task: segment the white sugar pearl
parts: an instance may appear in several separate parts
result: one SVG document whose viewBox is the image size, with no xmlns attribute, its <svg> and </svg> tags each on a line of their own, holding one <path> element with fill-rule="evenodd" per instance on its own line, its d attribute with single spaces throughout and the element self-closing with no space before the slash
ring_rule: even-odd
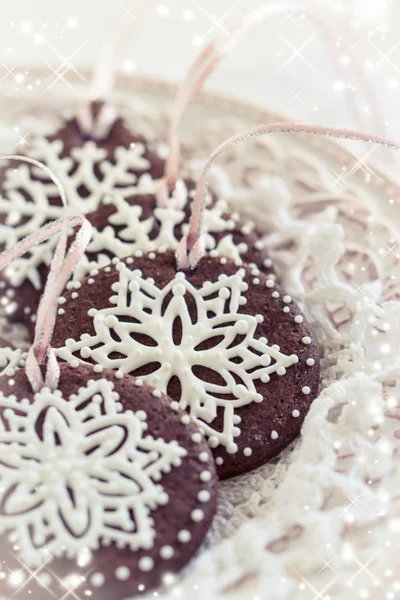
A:
<svg viewBox="0 0 400 600">
<path fill-rule="evenodd" d="M 220 298 L 224 299 L 228 299 L 230 296 L 230 292 L 228 288 L 222 288 L 221 290 L 220 288 L 219 294 L 218 294 Z"/>
<path fill-rule="evenodd" d="M 288 313 L 290 312 L 290 308 L 288 306 L 284 306 L 286 307 L 282 307 L 284 308 L 282 309 L 284 313 Z"/>
<path fill-rule="evenodd" d="M 197 497 L 200 502 L 205 503 L 209 501 L 211 497 L 211 495 L 209 491 L 207 490 L 202 490 L 198 493 Z"/>
<path fill-rule="evenodd" d="M 207 462 L 209 460 L 209 456 L 207 452 L 206 451 L 199 453 L 199 458 L 201 462 Z"/>
<path fill-rule="evenodd" d="M 164 545 L 166 546 L 161 547 L 160 551 L 160 555 L 163 559 L 167 560 L 172 558 L 174 554 L 174 550 L 172 546 L 168 545 Z"/>
<path fill-rule="evenodd" d="M 218 457 L 215 459 L 215 463 L 219 466 L 221 466 L 222 465 L 224 461 L 222 457 Z"/>
<path fill-rule="evenodd" d="M 296 315 L 294 319 L 295 323 L 299 324 L 303 323 L 304 319 L 302 315 Z"/>
<path fill-rule="evenodd" d="M 243 319 L 240 319 L 236 322 L 235 327 L 235 328 L 238 334 L 244 335 L 247 334 L 249 327 L 249 325 L 247 321 Z"/>
<path fill-rule="evenodd" d="M 300 415 L 300 411 L 296 409 L 295 408 L 292 412 L 292 416 L 295 418 L 298 418 Z"/>
<path fill-rule="evenodd" d="M 90 347 L 86 346 L 84 346 L 83 348 L 82 346 L 80 353 L 82 358 L 86 359 L 90 357 L 92 351 Z"/>
<path fill-rule="evenodd" d="M 316 361 L 312 358 L 308 358 L 306 361 L 307 366 L 314 366 L 315 362 Z"/>
<path fill-rule="evenodd" d="M 103 371 L 103 367 L 99 364 L 96 364 L 93 368 L 94 372 L 99 373 L 101 373 Z"/>
<path fill-rule="evenodd" d="M 275 291 L 272 293 L 272 297 L 275 298 L 279 298 L 280 295 L 279 292 Z"/>
<path fill-rule="evenodd" d="M 200 433 L 194 433 L 192 436 L 192 441 L 195 443 L 200 443 L 202 439 L 202 437 Z"/>
<path fill-rule="evenodd" d="M 152 570 L 154 565 L 154 560 L 150 557 L 145 556 L 140 559 L 138 565 L 140 570 L 144 572 L 148 572 Z"/>
<path fill-rule="evenodd" d="M 302 389 L 302 393 L 306 395 L 310 394 L 311 390 L 310 387 L 306 386 L 305 385 Z"/>
<path fill-rule="evenodd" d="M 114 327 L 118 324 L 118 320 L 116 316 L 114 315 L 109 315 L 104 319 L 104 323 L 107 327 L 111 328 Z"/>
<path fill-rule="evenodd" d="M 272 259 L 268 258 L 263 261 L 263 265 L 268 268 L 272 266 L 273 262 L 272 264 Z"/>
<path fill-rule="evenodd" d="M 276 432 L 278 431 L 273 430 L 271 433 L 271 437 L 274 441 L 275 440 L 279 437 L 279 434 Z"/>
<path fill-rule="evenodd" d="M 283 302 L 286 303 L 291 303 L 292 299 L 290 295 L 285 295 L 283 298 Z"/>
<path fill-rule="evenodd" d="M 191 517 L 194 522 L 201 522 L 204 518 L 204 511 L 200 509 L 194 509 L 191 514 Z"/>
<path fill-rule="evenodd" d="M 283 367 L 279 367 L 277 370 L 277 375 L 282 376 L 286 373 L 286 369 Z"/>
<path fill-rule="evenodd" d="M 212 477 L 212 476 L 211 472 L 207 470 L 203 470 L 200 474 L 200 480 L 205 483 L 210 481 Z"/>
<path fill-rule="evenodd" d="M 130 571 L 128 567 L 124 566 L 121 566 L 117 568 L 115 572 L 115 576 L 118 580 L 122 581 L 126 581 L 129 577 L 130 575 Z"/>
<path fill-rule="evenodd" d="M 179 542 L 184 543 L 188 543 L 191 539 L 191 533 L 187 530 L 180 530 L 177 537 Z"/>
<path fill-rule="evenodd" d="M 303 344 L 308 345 L 311 343 L 311 338 L 308 336 L 304 336 L 301 341 L 302 341 Z"/>
<path fill-rule="evenodd" d="M 266 282 L 266 286 L 267 288 L 271 288 L 274 287 L 274 281 L 272 279 L 268 279 Z"/>
<path fill-rule="evenodd" d="M 186 414 L 181 417 L 181 423 L 187 425 L 189 424 L 191 420 L 189 415 Z"/>
<path fill-rule="evenodd" d="M 172 291 L 174 296 L 182 296 L 185 294 L 186 290 L 185 285 L 180 283 L 174 285 Z"/>
<path fill-rule="evenodd" d="M 252 449 L 248 447 L 247 447 L 245 448 L 244 448 L 243 452 L 246 457 L 247 457 L 251 456 L 252 452 Z"/>
</svg>

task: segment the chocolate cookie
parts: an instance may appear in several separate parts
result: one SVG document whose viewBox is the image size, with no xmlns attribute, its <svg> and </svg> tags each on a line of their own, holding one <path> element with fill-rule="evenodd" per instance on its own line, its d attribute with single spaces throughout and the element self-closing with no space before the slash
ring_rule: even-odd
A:
<svg viewBox="0 0 400 600">
<path fill-rule="evenodd" d="M 210 525 L 216 509 L 216 473 L 208 445 L 188 416 L 160 392 L 129 376 L 107 371 L 99 373 L 92 366 L 81 365 L 76 370 L 62 363 L 58 389 L 55 393 L 45 388 L 37 394 L 33 394 L 24 372 L 20 369 L 13 378 L 0 379 L 0 477 L 2 485 L 0 491 L 1 570 L 5 571 L 5 578 L 0 577 L 0 595 L 12 589 L 13 598 L 39 600 L 66 597 L 72 589 L 74 598 L 92 596 L 98 600 L 122 600 L 173 580 L 174 576 L 190 559 L 199 548 Z M 12 583 L 12 575 L 19 572 L 19 586 Z"/>
<path fill-rule="evenodd" d="M 125 198 L 119 195 L 106 197 L 95 211 L 86 215 L 93 226 L 92 239 L 85 255 L 81 260 L 74 274 L 73 281 L 80 281 L 92 271 L 108 264 L 113 257 L 123 258 L 132 254 L 171 249 L 176 250 L 183 235 L 187 230 L 191 212 L 191 201 L 194 194 L 195 182 L 185 180 L 184 185 L 187 190 L 186 203 L 179 207 L 173 197 L 166 207 L 158 207 L 155 194 L 138 194 Z M 241 221 L 237 213 L 229 214 L 227 203 L 222 199 L 217 199 L 212 194 L 203 214 L 206 249 L 214 256 L 224 256 L 232 259 L 237 266 L 245 262 L 251 264 L 256 275 L 260 271 L 265 273 L 270 277 L 275 278 L 272 262 L 266 251 L 262 237 L 254 228 L 253 223 Z M 10 296 L 7 308 L 18 306 L 18 310 L 13 313 L 15 319 L 27 323 L 32 334 L 34 326 L 36 310 L 39 302 L 43 284 L 48 274 L 51 253 L 49 251 L 45 261 L 38 265 L 38 287 L 33 287 L 27 279 L 16 289 L 6 289 L 6 299 Z M 25 276 L 32 257 L 18 259 L 17 265 L 12 265 L 6 274 L 7 279 L 12 281 L 16 271 L 25 263 L 24 271 Z M 50 241 L 49 245 L 53 250 L 55 242 Z M 33 251 L 40 253 L 40 246 Z"/>
<path fill-rule="evenodd" d="M 203 257 L 193 274 L 177 273 L 174 252 L 129 258 L 104 268 L 83 281 L 80 288 L 68 292 L 63 299 L 53 339 L 59 357 L 73 365 L 85 361 L 140 377 L 166 393 L 185 409 L 208 437 L 216 459 L 218 473 L 221 478 L 231 477 L 255 468 L 273 458 L 299 434 L 302 422 L 318 390 L 319 370 L 319 356 L 311 330 L 295 302 L 271 279 L 247 266 L 239 267 L 226 258 Z"/>
<path fill-rule="evenodd" d="M 114 257 L 121 258 L 137 253 L 143 253 L 155 251 L 176 250 L 183 235 L 187 230 L 191 212 L 191 203 L 195 190 L 195 182 L 187 180 L 181 183 L 186 190 L 186 202 L 181 203 L 173 197 L 165 207 L 158 206 L 155 194 L 138 195 L 125 199 L 119 196 L 106 198 L 97 211 L 87 215 L 94 228 L 92 239 L 85 257 L 81 262 L 75 274 L 75 280 L 80 280 L 92 270 L 105 265 Z M 203 212 L 203 227 L 206 249 L 214 256 L 224 256 L 233 260 L 237 266 L 246 263 L 275 279 L 272 261 L 268 255 L 261 235 L 254 228 L 253 223 L 241 221 L 237 213 L 229 214 L 227 203 L 222 199 L 217 199 L 213 194 Z"/>
<path fill-rule="evenodd" d="M 85 214 L 95 212 L 104 196 L 116 192 L 125 198 L 154 189 L 156 180 L 163 175 L 164 160 L 158 154 L 155 147 L 141 135 L 131 132 L 122 118 L 117 119 L 105 140 L 92 140 L 82 133 L 74 117 L 50 136 L 33 138 L 28 156 L 43 162 L 58 176 L 64 187 L 72 214 L 81 213 Z M 39 168 L 13 160 L 7 168 L 0 170 L 0 251 L 12 247 L 26 236 L 36 231 L 47 222 L 62 217 L 64 212 L 56 187 Z M 56 240 L 50 240 L 36 247 L 28 254 L 15 261 L 10 268 L 0 274 L 0 278 L 4 284 L 4 290 L 14 294 L 5 308 L 5 314 L 10 321 L 31 324 L 35 319 L 36 310 L 54 250 Z M 100 110 L 101 103 L 93 103 L 92 109 L 94 115 Z"/>
</svg>

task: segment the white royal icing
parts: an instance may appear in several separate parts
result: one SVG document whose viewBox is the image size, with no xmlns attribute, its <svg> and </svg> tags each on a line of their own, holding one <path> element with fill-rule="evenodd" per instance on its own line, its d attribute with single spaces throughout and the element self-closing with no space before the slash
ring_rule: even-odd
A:
<svg viewBox="0 0 400 600">
<path fill-rule="evenodd" d="M 141 205 L 132 205 L 122 196 L 109 196 L 104 199 L 104 204 L 113 204 L 116 208 L 116 212 L 109 217 L 107 226 L 100 232 L 94 227 L 91 241 L 88 247 L 87 252 L 97 254 L 96 261 L 90 261 L 87 257 L 83 257 L 74 273 L 74 279 L 80 280 L 89 274 L 93 268 L 106 266 L 110 261 L 110 254 L 120 259 L 133 254 L 139 250 L 146 253 L 170 249 L 177 250 L 182 234 L 176 235 L 176 227 L 182 225 L 182 233 L 187 232 L 188 227 L 184 210 L 178 207 L 174 198 L 170 198 L 166 207 L 156 207 L 152 215 L 146 219 L 142 219 L 143 211 Z M 231 232 L 237 227 L 235 219 L 226 216 L 227 206 L 225 200 L 218 200 L 211 208 L 206 207 L 203 212 L 203 231 L 205 235 L 205 248 L 217 256 L 223 256 L 231 259 L 238 265 L 243 264 L 243 254 L 249 250 L 246 243 L 235 244 Z M 225 232 L 217 243 L 214 235 Z M 124 227 L 118 232 L 114 228 L 118 226 Z"/>
<path fill-rule="evenodd" d="M 0 376 L 5 375 L 10 376 L 14 375 L 16 369 L 23 366 L 26 354 L 19 349 L 15 349 L 8 347 L 0 347 Z"/>
<path fill-rule="evenodd" d="M 62 158 L 63 142 L 59 138 L 51 142 L 45 138 L 36 138 L 31 145 L 28 155 L 43 162 L 58 176 L 66 192 L 71 214 L 82 213 L 87 215 L 96 211 L 102 201 L 115 204 L 118 210 L 109 219 L 109 223 L 102 232 L 94 228 L 88 251 L 98 254 L 95 261 L 83 258 L 74 274 L 76 280 L 86 276 L 94 266 L 103 267 L 110 262 L 109 254 L 121 258 L 132 254 L 139 249 L 145 252 L 164 249 L 177 249 L 179 241 L 175 234 L 175 227 L 185 222 L 185 212 L 174 197 L 170 198 L 166 207 L 157 207 L 151 217 L 141 221 L 142 207 L 130 205 L 125 199 L 137 194 L 150 194 L 155 192 L 156 182 L 147 171 L 151 165 L 144 156 L 145 146 L 140 143 L 133 144 L 128 148 L 117 146 L 114 151 L 114 163 L 107 159 L 107 152 L 89 140 L 81 147 L 73 148 L 69 156 Z M 51 205 L 49 199 L 58 197 L 57 188 L 41 169 L 21 164 L 16 168 L 6 170 L 4 185 L 6 197 L 0 197 L 0 214 L 5 215 L 5 223 L 0 226 L 0 243 L 8 250 L 26 236 L 35 232 L 45 223 L 63 217 L 64 212 L 62 206 Z M 203 221 L 206 249 L 222 256 L 230 258 L 237 264 L 241 264 L 248 247 L 245 243 L 235 244 L 231 233 L 236 227 L 237 215 L 233 218 L 226 216 L 228 206 L 224 200 L 219 200 L 211 208 L 205 207 Z M 42 289 L 43 283 L 39 269 L 41 265 L 50 266 L 57 240 L 52 238 L 31 249 L 30 253 L 15 260 L 5 273 L 11 285 L 18 288 L 27 280 L 38 290 Z M 160 228 L 156 237 L 150 235 L 157 224 Z M 214 235 L 226 232 L 217 244 Z M 131 169 L 144 172 L 139 178 L 133 173 Z M 123 229 L 117 233 L 113 227 L 123 225 Z M 187 231 L 187 223 L 183 228 L 183 232 Z M 82 198 L 83 190 L 87 195 Z"/>
<path fill-rule="evenodd" d="M 133 270 L 121 262 L 116 267 L 119 271 L 119 281 L 112 285 L 113 295 L 110 299 L 112 306 L 100 310 L 90 309 L 88 314 L 93 318 L 94 336 L 84 332 L 79 341 L 69 339 L 57 352 L 59 357 L 68 361 L 91 359 L 105 368 L 118 369 L 125 373 L 133 373 L 143 366 L 152 364 L 152 373 L 140 377 L 166 393 L 169 381 L 174 376 L 179 379 L 181 390 L 180 407 L 188 410 L 192 418 L 208 437 L 211 446 L 224 445 L 230 453 L 238 451 L 234 439 L 241 433 L 237 425 L 241 420 L 234 410 L 253 402 L 260 402 L 264 399 L 257 391 L 255 381 L 268 382 L 272 373 L 285 374 L 287 368 L 299 361 L 296 355 L 287 356 L 279 351 L 279 346 L 269 346 L 266 339 L 256 337 L 257 326 L 263 319 L 261 315 L 254 316 L 240 313 L 239 308 L 247 302 L 244 293 L 248 287 L 244 280 L 245 270 L 240 268 L 235 275 L 219 277 L 217 282 L 206 282 L 197 290 L 181 272 L 161 290 L 151 279 L 143 279 L 141 271 Z M 218 383 L 207 382 L 192 370 L 200 366 L 208 369 L 211 377 L 216 374 Z M 173 338 L 173 328 L 176 320 L 180 320 L 182 327 L 182 338 L 177 345 Z M 222 432 L 212 425 L 218 413 L 223 412 Z M 199 345 L 214 337 L 216 343 L 209 349 L 202 349 Z M 244 336 L 243 340 L 235 345 L 234 341 L 238 335 Z M 191 316 L 195 304 L 197 317 Z"/>
<path fill-rule="evenodd" d="M 132 550 L 152 548 L 156 534 L 150 512 L 168 503 L 168 496 L 158 482 L 163 474 L 180 465 L 187 451 L 174 441 L 169 443 L 145 434 L 147 428 L 145 411 L 123 411 L 112 382 L 102 379 L 89 382 L 66 400 L 59 391 L 52 392 L 45 388 L 35 395 L 32 404 L 27 400 L 17 401 L 15 396 L 0 394 L 0 403 L 3 410 L 0 422 L 0 534 L 13 529 L 15 542 L 19 546 L 22 560 L 31 567 L 41 563 L 44 544 L 52 556 L 75 556 L 85 549 L 96 550 L 101 543 L 115 542 L 118 548 L 127 547 Z"/>
<path fill-rule="evenodd" d="M 93 212 L 97 209 L 104 195 L 112 193 L 118 188 L 118 194 L 125 197 L 154 190 L 154 182 L 146 172 L 150 166 L 150 162 L 143 157 L 145 149 L 143 144 L 137 143 L 128 148 L 116 147 L 114 153 L 115 164 L 108 160 L 106 150 L 97 147 L 94 142 L 88 141 L 81 147 L 72 148 L 70 157 L 61 158 L 64 143 L 60 140 L 49 141 L 45 138 L 35 138 L 28 155 L 46 164 L 59 178 L 65 190 L 71 214 L 81 213 L 86 214 Z M 25 163 L 15 168 L 8 168 L 5 173 L 4 190 L 7 197 L 0 197 L 0 214 L 5 215 L 5 223 L 0 226 L 0 244 L 4 244 L 6 249 L 13 247 L 26 236 L 35 232 L 46 222 L 63 217 L 64 211 L 63 207 L 50 204 L 49 199 L 58 198 L 58 191 L 55 185 L 40 168 L 29 168 Z M 42 264 L 49 265 L 53 256 L 56 240 L 52 239 L 32 249 L 29 255 L 17 259 L 6 272 L 11 284 L 16 287 L 28 279 L 36 289 L 41 289 L 42 283 L 38 267 Z M 144 174 L 139 178 L 129 169 L 142 170 Z M 87 197 L 81 197 L 82 189 L 86 189 Z"/>
</svg>

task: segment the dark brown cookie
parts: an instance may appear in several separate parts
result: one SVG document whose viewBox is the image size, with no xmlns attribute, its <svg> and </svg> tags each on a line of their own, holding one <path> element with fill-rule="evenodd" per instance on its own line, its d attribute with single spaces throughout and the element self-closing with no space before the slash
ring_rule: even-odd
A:
<svg viewBox="0 0 400 600">
<path fill-rule="evenodd" d="M 126 375 L 122 376 L 110 371 L 96 373 L 92 366 L 81 365 L 76 370 L 63 363 L 57 392 L 44 389 L 34 396 L 23 370 L 16 372 L 14 377 L 0 379 L 0 474 L 2 485 L 0 492 L 0 547 L 5 578 L 0 577 L 0 595 L 11 591 L 14 599 L 47 600 L 64 597 L 72 588 L 74 597 L 92 596 L 98 600 L 118 600 L 145 592 L 156 586 L 173 581 L 174 576 L 198 550 L 211 523 L 216 509 L 216 473 L 211 453 L 206 442 L 188 416 L 160 392 Z M 19 581 L 12 581 L 17 571 Z"/>
<path fill-rule="evenodd" d="M 195 182 L 185 181 L 188 192 L 186 204 L 179 209 L 173 201 L 166 207 L 158 207 L 155 194 L 136 194 L 127 198 L 120 196 L 105 198 L 96 211 L 86 215 L 93 226 L 92 240 L 74 275 L 74 280 L 79 281 L 86 276 L 94 269 L 104 266 L 114 257 L 122 258 L 132 254 L 169 249 L 176 250 L 180 240 L 187 229 L 191 213 L 191 202 L 194 194 Z M 261 235 L 254 228 L 253 223 L 241 221 L 237 213 L 229 214 L 227 203 L 213 195 L 203 214 L 206 248 L 215 257 L 226 256 L 239 265 L 245 262 L 251 265 L 256 276 L 260 271 L 275 279 L 272 261 L 268 255 Z M 5 288 L 7 302 L 7 310 L 15 310 L 15 306 L 20 307 L 13 314 L 15 320 L 27 322 L 32 336 L 36 311 L 43 288 L 34 288 L 30 282 L 25 280 L 19 288 L 8 289 L 9 283 L 6 278 L 2 283 Z M 44 282 L 48 273 L 51 253 L 47 253 L 46 264 L 41 264 L 38 268 L 40 282 Z M 31 260 L 22 258 L 19 263 Z M 40 247 L 34 251 L 41 252 Z"/>
<path fill-rule="evenodd" d="M 121 117 L 116 120 L 105 140 L 92 140 L 81 131 L 74 117 L 53 134 L 43 138 L 34 138 L 28 155 L 46 164 L 59 178 L 66 191 L 71 212 L 87 214 L 96 211 L 104 196 L 117 190 L 126 197 L 137 191 L 154 187 L 154 179 L 160 178 L 163 173 L 164 159 L 159 156 L 154 145 L 141 135 L 132 132 Z M 7 168 L 0 170 L 0 251 L 13 246 L 27 235 L 36 231 L 47 222 L 63 216 L 61 201 L 54 185 L 41 170 L 20 161 L 12 161 Z M 10 322 L 23 322 L 33 329 L 37 307 L 54 250 L 55 240 L 51 240 L 34 248 L 32 252 L 19 259 L 5 271 L 0 273 L 3 293 L 7 292 L 8 302 L 3 311 Z M 98 114 L 102 103 L 93 103 L 91 108 L 94 115 Z"/>
<path fill-rule="evenodd" d="M 68 292 L 62 300 L 61 313 L 57 321 L 53 342 L 59 357 L 75 365 L 81 360 L 130 373 L 142 378 L 180 402 L 206 434 L 213 449 L 220 478 L 227 478 L 255 468 L 273 458 L 299 434 L 302 422 L 318 390 L 319 370 L 319 356 L 310 328 L 295 302 L 273 280 L 260 273 L 255 275 L 251 267 L 240 268 L 225 258 L 204 257 L 193 274 L 176 273 L 175 253 L 170 252 L 130 258 L 105 268 L 83 281 L 80 288 Z"/>
</svg>

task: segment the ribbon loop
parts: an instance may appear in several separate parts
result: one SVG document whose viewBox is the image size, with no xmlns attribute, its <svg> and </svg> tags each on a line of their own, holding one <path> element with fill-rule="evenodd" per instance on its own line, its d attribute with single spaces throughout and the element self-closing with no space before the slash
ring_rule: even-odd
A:
<svg viewBox="0 0 400 600">
<path fill-rule="evenodd" d="M 46 224 L 37 232 L 20 241 L 16 246 L 0 254 L 0 271 L 10 265 L 14 260 L 27 252 L 34 246 L 60 233 L 60 237 L 51 264 L 49 273 L 38 309 L 33 343 L 28 353 L 25 369 L 34 391 L 38 391 L 45 385 L 53 389 L 57 386 L 59 371 L 58 365 L 54 351 L 51 346 L 51 340 L 56 319 L 59 297 L 80 258 L 85 251 L 91 239 L 92 227 L 89 221 L 83 216 L 76 216 L 68 217 L 67 210 L 67 201 L 64 190 L 59 180 L 50 169 L 35 159 L 17 155 L 0 157 L 4 160 L 20 160 L 31 164 L 42 169 L 57 186 L 65 211 L 65 218 Z M 69 227 L 81 227 L 67 253 L 66 251 Z M 40 366 L 47 357 L 46 373 L 44 379 Z"/>
<path fill-rule="evenodd" d="M 307 9 L 290 0 L 265 3 L 249 13 L 234 27 L 229 31 L 229 40 L 226 42 L 226 34 L 210 42 L 202 51 L 190 67 L 177 93 L 173 108 L 173 118 L 171 122 L 169 133 L 169 154 L 166 162 L 164 175 L 168 185 L 169 192 L 173 192 L 179 173 L 180 149 L 178 130 L 187 110 L 195 96 L 223 58 L 235 48 L 241 39 L 247 35 L 255 25 L 262 23 L 265 19 L 275 14 L 301 11 L 317 29 L 329 53 L 338 77 L 344 80 L 348 79 L 346 70 L 341 62 L 340 51 L 337 47 L 335 35 L 326 24 Z M 359 80 L 369 104 L 374 104 L 374 94 L 372 88 L 366 80 L 356 60 L 354 66 L 350 65 Z M 345 91 L 347 103 L 354 122 L 362 125 L 357 105 L 354 101 L 351 90 L 346 87 Z M 379 114 L 379 128 L 384 133 L 386 128 Z"/>
<path fill-rule="evenodd" d="M 228 138 L 217 147 L 209 157 L 199 179 L 195 198 L 192 204 L 192 209 L 188 232 L 182 239 L 176 254 L 177 268 L 183 270 L 194 270 L 202 255 L 202 217 L 207 189 L 207 176 L 212 165 L 222 152 L 240 142 L 256 137 L 273 133 L 297 133 L 328 136 L 335 138 L 360 141 L 377 144 L 393 150 L 400 150 L 400 143 L 385 137 L 370 135 L 351 130 L 298 123 L 279 123 L 263 124 L 244 131 Z"/>
</svg>

